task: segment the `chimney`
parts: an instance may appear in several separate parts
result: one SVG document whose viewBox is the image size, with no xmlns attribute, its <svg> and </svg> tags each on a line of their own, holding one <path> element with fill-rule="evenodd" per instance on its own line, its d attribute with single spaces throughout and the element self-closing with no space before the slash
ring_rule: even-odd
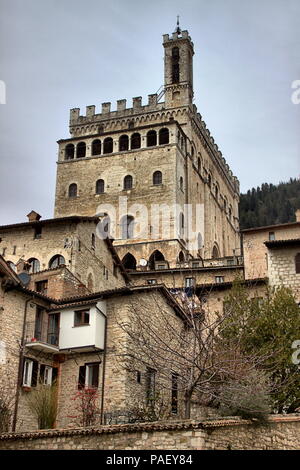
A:
<svg viewBox="0 0 300 470">
<path fill-rule="evenodd" d="M 296 213 L 295 211 L 296 218 L 296 222 L 300 222 L 300 209 L 297 209 Z"/>
<path fill-rule="evenodd" d="M 41 215 L 40 215 L 36 212 L 32 210 L 28 215 L 27 213 L 28 221 L 29 222 L 39 221 L 41 219 Z"/>
</svg>

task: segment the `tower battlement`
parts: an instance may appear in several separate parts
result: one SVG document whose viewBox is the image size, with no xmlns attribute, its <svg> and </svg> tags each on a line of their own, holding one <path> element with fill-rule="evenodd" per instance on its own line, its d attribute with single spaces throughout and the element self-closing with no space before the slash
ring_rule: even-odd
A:
<svg viewBox="0 0 300 470">
<path fill-rule="evenodd" d="M 154 111 L 161 111 L 164 107 L 164 102 L 158 102 L 160 97 L 157 93 L 148 95 L 148 103 L 143 105 L 142 101 L 142 97 L 132 97 L 132 107 L 126 108 L 127 100 L 123 99 L 117 100 L 117 109 L 112 111 L 111 106 L 111 102 L 102 103 L 101 108 L 101 113 L 96 113 L 96 106 L 94 105 L 87 106 L 85 115 L 80 115 L 80 108 L 74 108 L 70 110 L 70 126 L 73 126 L 96 122 L 116 118 L 129 117 L 133 115 Z"/>
</svg>

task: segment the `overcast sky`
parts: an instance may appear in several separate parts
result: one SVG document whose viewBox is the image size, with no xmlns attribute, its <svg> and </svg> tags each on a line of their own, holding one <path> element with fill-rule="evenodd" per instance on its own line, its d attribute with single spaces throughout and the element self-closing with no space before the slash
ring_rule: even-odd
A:
<svg viewBox="0 0 300 470">
<path fill-rule="evenodd" d="M 112 101 L 112 110 L 116 109 L 116 100 L 126 98 L 129 107 L 132 97 L 143 96 L 143 102 L 163 84 L 163 57 L 162 34 L 174 32 L 178 13 L 182 29 L 189 31 L 195 46 L 194 67 L 195 103 L 235 175 L 239 178 L 243 192 L 264 182 L 278 183 L 300 175 L 300 105 L 291 104 L 292 82 L 300 78 L 300 0 L 294 0 L 105 0 L 0 0 L 0 79 L 6 83 L 6 104 L 0 104 L 0 224 L 25 221 L 27 212 L 34 209 L 45 218 L 53 216 L 57 151 L 56 140 L 68 137 L 69 108 L 80 107 L 84 114 L 86 105 L 95 104 L 98 113 L 102 102 Z"/>
</svg>

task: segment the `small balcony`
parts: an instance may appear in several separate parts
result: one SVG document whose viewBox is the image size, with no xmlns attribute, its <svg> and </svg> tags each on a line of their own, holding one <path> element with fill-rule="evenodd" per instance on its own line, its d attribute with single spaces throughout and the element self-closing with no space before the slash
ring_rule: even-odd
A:
<svg viewBox="0 0 300 470">
<path fill-rule="evenodd" d="M 31 349 L 47 353 L 57 353 L 59 350 L 59 330 L 56 323 L 49 320 L 45 322 L 27 322 L 25 326 L 25 346 Z"/>
</svg>

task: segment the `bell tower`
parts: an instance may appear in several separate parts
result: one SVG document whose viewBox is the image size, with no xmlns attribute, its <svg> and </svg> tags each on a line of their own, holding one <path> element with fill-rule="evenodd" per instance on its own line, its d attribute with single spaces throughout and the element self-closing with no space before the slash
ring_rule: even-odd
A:
<svg viewBox="0 0 300 470">
<path fill-rule="evenodd" d="M 192 104 L 193 96 L 193 64 L 194 46 L 189 35 L 188 31 L 181 31 L 179 24 L 179 20 L 177 20 L 177 26 L 175 32 L 170 36 L 167 34 L 163 35 L 163 44 L 165 52 L 164 61 L 164 76 L 165 97 L 166 107 L 170 108 L 182 106 L 186 106 Z"/>
</svg>

